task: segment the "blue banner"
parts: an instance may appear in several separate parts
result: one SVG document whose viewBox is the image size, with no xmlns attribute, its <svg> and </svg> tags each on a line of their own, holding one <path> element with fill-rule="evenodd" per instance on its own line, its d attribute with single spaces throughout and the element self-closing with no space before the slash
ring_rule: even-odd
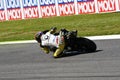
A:
<svg viewBox="0 0 120 80">
<path fill-rule="evenodd" d="M 6 5 L 7 9 L 12 8 L 20 8 L 20 1 L 18 0 L 6 0 Z"/>
<path fill-rule="evenodd" d="M 58 3 L 61 4 L 69 3 L 73 3 L 75 1 L 73 0 L 58 0 Z"/>
<path fill-rule="evenodd" d="M 24 9 L 26 7 L 31 7 L 39 5 L 37 4 L 37 0 L 22 0 L 23 5 Z"/>
<path fill-rule="evenodd" d="M 76 0 L 79 2 L 84 2 L 93 1 L 95 0 Z"/>
<path fill-rule="evenodd" d="M 55 5 L 55 0 L 39 0 L 41 6 L 54 5 Z"/>
<path fill-rule="evenodd" d="M 0 10 L 4 10 L 4 4 L 3 0 L 0 0 Z"/>
</svg>

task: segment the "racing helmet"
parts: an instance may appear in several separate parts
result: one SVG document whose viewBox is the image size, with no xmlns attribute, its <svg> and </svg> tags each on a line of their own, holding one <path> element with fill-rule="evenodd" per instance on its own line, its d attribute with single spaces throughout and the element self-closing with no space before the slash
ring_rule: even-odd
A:
<svg viewBox="0 0 120 80">
<path fill-rule="evenodd" d="M 40 39 L 43 34 L 43 32 L 39 31 L 41 32 L 36 33 L 35 36 L 35 40 L 40 43 L 41 43 L 41 39 Z"/>
</svg>

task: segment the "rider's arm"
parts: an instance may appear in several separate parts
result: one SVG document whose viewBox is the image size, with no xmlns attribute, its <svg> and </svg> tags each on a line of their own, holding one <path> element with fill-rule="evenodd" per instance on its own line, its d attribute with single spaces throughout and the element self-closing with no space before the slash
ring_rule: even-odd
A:
<svg viewBox="0 0 120 80">
<path fill-rule="evenodd" d="M 49 31 L 52 35 L 53 34 L 56 32 L 57 28 L 55 27 L 51 28 L 51 30 Z"/>
<path fill-rule="evenodd" d="M 49 48 L 47 46 L 43 46 L 42 44 L 42 40 L 40 43 L 40 46 L 45 53 L 49 53 Z M 50 33 L 53 34 L 55 33 L 57 28 L 55 27 L 53 28 L 50 29 L 52 30 L 49 30 Z M 46 34 L 48 31 L 48 30 L 47 30 L 42 33 Z"/>
</svg>

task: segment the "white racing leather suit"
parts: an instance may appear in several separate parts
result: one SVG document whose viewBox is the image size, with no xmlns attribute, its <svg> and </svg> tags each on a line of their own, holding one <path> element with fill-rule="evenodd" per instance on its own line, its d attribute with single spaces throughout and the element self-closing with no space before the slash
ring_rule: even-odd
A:
<svg viewBox="0 0 120 80">
<path fill-rule="evenodd" d="M 47 33 L 42 35 L 41 38 L 41 45 L 44 46 L 55 46 L 57 48 L 54 54 L 52 55 L 56 58 L 57 57 L 59 57 L 59 56 L 64 49 L 64 47 L 65 45 L 63 36 L 61 34 L 56 36 L 57 35 L 51 34 L 51 31 L 50 31 L 48 32 Z M 48 47 L 43 47 L 43 50 L 47 53 L 49 53 L 49 51 Z"/>
</svg>

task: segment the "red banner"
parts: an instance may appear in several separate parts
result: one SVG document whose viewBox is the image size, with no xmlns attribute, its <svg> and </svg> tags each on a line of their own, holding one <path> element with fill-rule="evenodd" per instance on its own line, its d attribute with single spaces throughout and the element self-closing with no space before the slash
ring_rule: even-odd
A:
<svg viewBox="0 0 120 80">
<path fill-rule="evenodd" d="M 75 14 L 75 7 L 74 0 L 58 0 L 58 7 L 59 15 L 62 16 L 67 15 L 71 15 Z"/>
<path fill-rule="evenodd" d="M 41 8 L 41 13 L 42 17 L 48 17 L 53 16 L 57 16 L 56 12 L 56 8 L 55 5 L 52 5 L 48 6 L 43 6 L 39 7 Z"/>
<path fill-rule="evenodd" d="M 11 20 L 22 19 L 22 12 L 20 8 L 16 9 L 8 9 L 7 11 L 8 19 Z"/>
<path fill-rule="evenodd" d="M 66 4 L 59 4 L 59 6 L 58 7 L 60 16 L 68 15 L 72 15 L 75 14 L 75 7 L 74 3 L 70 3 Z"/>
<path fill-rule="evenodd" d="M 39 16 L 38 12 L 38 8 L 36 7 L 25 7 L 27 8 L 23 8 L 24 16 L 24 18 L 38 18 Z"/>
<path fill-rule="evenodd" d="M 91 13 L 95 13 L 95 2 L 93 1 L 90 1 L 86 2 L 78 2 L 77 6 L 78 4 L 78 13 L 80 14 Z"/>
<path fill-rule="evenodd" d="M 99 12 L 109 12 L 116 11 L 116 0 L 98 0 L 98 8 Z"/>
<path fill-rule="evenodd" d="M 6 20 L 5 11 L 4 10 L 0 10 L 0 21 L 2 21 Z"/>
<path fill-rule="evenodd" d="M 119 11 L 120 9 L 120 0 L 118 0 L 118 5 L 119 3 L 118 7 L 119 5 Z"/>
</svg>

